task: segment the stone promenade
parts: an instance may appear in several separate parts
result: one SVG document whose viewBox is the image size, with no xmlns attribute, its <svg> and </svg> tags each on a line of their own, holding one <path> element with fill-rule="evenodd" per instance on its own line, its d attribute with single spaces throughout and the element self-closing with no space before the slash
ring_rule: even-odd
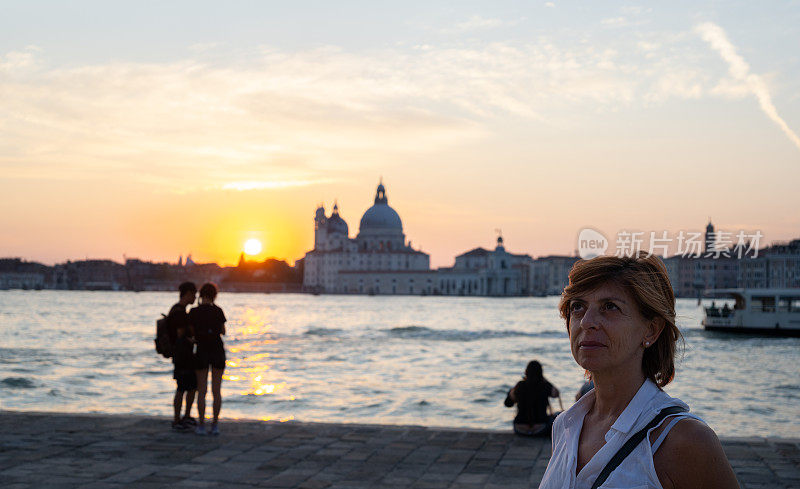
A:
<svg viewBox="0 0 800 489">
<path fill-rule="evenodd" d="M 220 426 L 223 433 L 218 437 L 202 437 L 189 433 L 172 433 L 167 419 L 138 416 L 0 412 L 0 488 L 24 488 L 215 487 L 226 488 L 498 488 L 509 489 L 537 487 L 550 456 L 550 441 L 520 438 L 505 432 L 412 427 L 242 421 L 224 421 Z M 743 488 L 800 488 L 800 439 L 733 439 L 722 441 Z"/>
</svg>

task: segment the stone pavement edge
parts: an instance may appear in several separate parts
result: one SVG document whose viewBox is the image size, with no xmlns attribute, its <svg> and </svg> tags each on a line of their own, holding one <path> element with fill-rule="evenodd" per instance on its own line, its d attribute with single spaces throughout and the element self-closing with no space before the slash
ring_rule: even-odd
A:
<svg viewBox="0 0 800 489">
<path fill-rule="evenodd" d="M 517 489 L 538 487 L 551 452 L 550 440 L 520 438 L 509 432 L 412 426 L 392 426 L 240 420 L 223 420 L 220 424 L 222 434 L 218 437 L 172 432 L 169 419 L 135 415 L 74 414 L 0 411 L 0 488 L 149 488 L 174 487 L 223 488 L 296 488 L 301 489 L 410 488 Z M 800 439 L 757 438 L 721 440 L 743 489 L 800 488 Z"/>
</svg>

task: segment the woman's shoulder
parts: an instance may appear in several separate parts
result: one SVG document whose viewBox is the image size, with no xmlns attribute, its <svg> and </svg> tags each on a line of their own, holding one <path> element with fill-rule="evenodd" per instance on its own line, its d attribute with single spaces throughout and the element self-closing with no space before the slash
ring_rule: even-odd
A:
<svg viewBox="0 0 800 489">
<path fill-rule="evenodd" d="M 189 312 L 190 315 L 206 315 L 214 311 L 217 306 L 213 304 L 199 304 L 193 307 Z"/>
<path fill-rule="evenodd" d="M 717 480 L 724 479 L 730 467 L 720 441 L 715 432 L 707 425 L 699 419 L 688 417 L 684 417 L 678 421 L 670 431 L 654 456 L 654 464 L 660 479 L 662 474 L 666 475 L 672 487 L 703 487 L 705 484 L 698 484 L 698 476 L 703 474 L 710 480 Z"/>
<path fill-rule="evenodd" d="M 718 445 L 722 447 L 715 432 L 701 420 L 690 417 L 682 417 L 669 432 L 664 441 L 663 445 L 664 451 L 659 450 L 659 454 L 680 454 L 684 455 L 688 454 L 693 457 L 707 452 L 709 448 Z"/>
<path fill-rule="evenodd" d="M 204 311 L 214 311 L 218 309 L 222 310 L 215 304 L 213 303 L 203 303 L 196 306 L 191 310 Z"/>
</svg>

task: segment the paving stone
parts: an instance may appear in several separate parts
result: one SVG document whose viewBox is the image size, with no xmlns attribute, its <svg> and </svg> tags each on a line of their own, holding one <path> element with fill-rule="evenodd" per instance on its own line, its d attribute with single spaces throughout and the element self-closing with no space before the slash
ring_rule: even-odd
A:
<svg viewBox="0 0 800 489">
<path fill-rule="evenodd" d="M 467 473 L 463 473 L 456 478 L 455 482 L 462 484 L 482 484 L 488 480 L 489 475 L 484 473 L 482 474 Z"/>
<path fill-rule="evenodd" d="M 172 432 L 166 419 L 142 416 L 128 416 L 14 412 L 0 411 L 0 478 L 3 488 L 41 488 L 52 487 L 98 489 L 176 487 L 217 487 L 229 489 L 278 488 L 320 489 L 407 488 L 513 489 L 538 487 L 550 456 L 550 440 L 517 437 L 508 432 L 444 429 L 407 426 L 378 426 L 288 422 L 225 421 L 220 437 L 200 437 Z M 800 488 L 800 440 L 769 437 L 722 440 L 724 448 L 743 489 Z"/>
</svg>

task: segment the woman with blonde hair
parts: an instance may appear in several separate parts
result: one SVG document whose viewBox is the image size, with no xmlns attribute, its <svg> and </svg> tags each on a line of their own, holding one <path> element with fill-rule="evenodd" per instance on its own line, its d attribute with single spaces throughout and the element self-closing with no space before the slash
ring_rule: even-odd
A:
<svg viewBox="0 0 800 489">
<path fill-rule="evenodd" d="M 739 488 L 737 481 L 715 433 L 680 400 L 669 396 L 661 389 L 673 380 L 676 344 L 682 336 L 675 323 L 675 298 L 664 264 L 658 257 L 641 252 L 633 257 L 604 256 L 577 262 L 571 271 L 559 305 L 561 316 L 565 319 L 573 357 L 594 381 L 594 388 L 555 420 L 553 428 L 553 452 L 540 485 L 540 489 L 649 488 Z"/>
</svg>

